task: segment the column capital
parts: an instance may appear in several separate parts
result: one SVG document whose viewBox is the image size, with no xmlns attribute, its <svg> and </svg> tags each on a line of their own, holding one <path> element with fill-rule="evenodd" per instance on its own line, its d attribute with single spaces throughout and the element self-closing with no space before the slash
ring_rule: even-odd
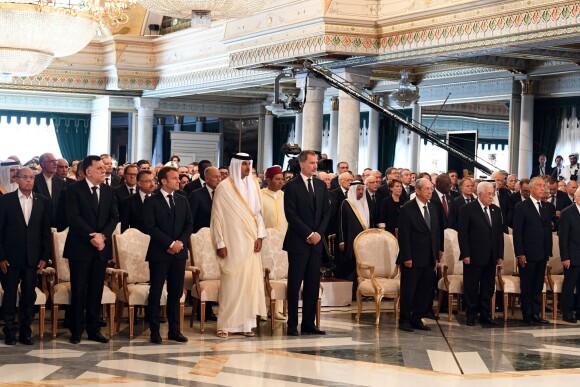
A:
<svg viewBox="0 0 580 387">
<path fill-rule="evenodd" d="M 302 73 L 296 75 L 295 80 L 296 78 L 296 87 L 302 89 L 306 86 L 309 88 L 319 88 L 325 90 L 329 87 L 327 82 L 310 74 Z"/>
<path fill-rule="evenodd" d="M 134 100 L 134 105 L 136 109 L 144 108 L 153 109 L 157 109 L 159 106 L 159 101 L 161 101 L 157 98 L 153 98 L 135 97 Z"/>
<path fill-rule="evenodd" d="M 164 125 L 165 123 L 166 117 L 164 116 L 155 116 L 157 123 L 157 125 Z"/>
<path fill-rule="evenodd" d="M 369 85 L 370 81 L 370 70 L 363 70 L 348 68 L 340 68 L 338 69 L 334 69 L 331 71 L 338 76 L 342 78 L 347 82 L 359 87 Z"/>
<path fill-rule="evenodd" d="M 525 80 L 520 80 L 520 81 L 522 88 L 522 95 L 529 95 L 534 94 L 534 80 L 530 79 L 523 79 Z"/>
<path fill-rule="evenodd" d="M 178 115 L 174 115 L 174 124 L 183 124 L 184 116 Z"/>
</svg>

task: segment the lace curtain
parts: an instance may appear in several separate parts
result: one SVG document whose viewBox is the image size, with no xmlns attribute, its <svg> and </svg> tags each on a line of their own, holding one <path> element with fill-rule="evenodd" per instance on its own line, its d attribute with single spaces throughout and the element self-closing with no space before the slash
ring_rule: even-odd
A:
<svg viewBox="0 0 580 387">
<path fill-rule="evenodd" d="M 568 155 L 576 152 L 580 152 L 580 120 L 578 116 L 578 110 L 576 106 L 572 106 L 562 110 L 562 116 L 554 156 L 561 155 L 564 157 L 564 164 L 568 164 Z"/>
</svg>

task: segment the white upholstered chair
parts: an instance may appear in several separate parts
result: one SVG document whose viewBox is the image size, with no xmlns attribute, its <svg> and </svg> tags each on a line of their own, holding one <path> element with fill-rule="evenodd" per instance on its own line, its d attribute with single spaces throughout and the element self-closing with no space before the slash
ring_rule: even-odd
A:
<svg viewBox="0 0 580 387">
<path fill-rule="evenodd" d="M 134 228 L 129 228 L 122 234 L 113 236 L 113 245 L 117 261 L 116 263 L 118 276 L 121 283 L 119 287 L 118 295 L 117 318 L 117 332 L 120 328 L 120 322 L 123 312 L 124 304 L 127 304 L 129 325 L 129 335 L 132 339 L 134 335 L 134 326 L 135 306 L 146 306 L 148 303 L 148 299 L 150 287 L 149 265 L 146 261 L 146 256 L 150 240 L 150 236 L 145 234 Z M 180 329 L 183 329 L 184 307 L 185 297 L 183 294 L 180 300 Z M 164 285 L 160 301 L 161 306 L 167 305 L 167 289 Z"/>
<path fill-rule="evenodd" d="M 70 272 L 68 261 L 63 255 L 64 247 L 68 232 L 68 228 L 61 232 L 52 232 L 52 239 L 53 261 L 54 271 L 54 280 L 50 280 L 50 296 L 53 304 L 52 311 L 52 328 L 53 338 L 56 338 L 58 314 L 60 305 L 70 305 L 71 301 L 71 295 Z M 109 336 L 113 336 L 113 329 L 115 312 L 116 294 L 116 283 L 115 270 L 111 268 L 107 268 L 101 303 L 102 303 L 104 308 L 108 304 L 109 328 Z"/>
<path fill-rule="evenodd" d="M 552 254 L 547 264 L 546 275 L 546 280 L 547 290 L 551 292 L 553 301 L 552 310 L 552 319 L 556 321 L 558 308 L 559 296 L 562 292 L 564 277 L 564 270 L 561 259 L 559 244 L 559 238 L 555 232 L 552 237 L 553 241 Z"/>
<path fill-rule="evenodd" d="M 210 232 L 210 229 L 206 227 L 201 229 L 190 237 L 190 253 L 193 259 L 194 266 L 189 268 L 193 274 L 193 279 L 194 283 L 191 289 L 191 293 L 194 299 L 194 303 L 189 326 L 193 326 L 193 320 L 197 306 L 197 302 L 200 302 L 200 330 L 203 334 L 205 330 L 205 315 L 206 301 L 217 302 L 219 293 L 220 283 L 220 271 L 216 251 L 212 244 Z"/>
<path fill-rule="evenodd" d="M 376 312 L 375 321 L 375 325 L 379 325 L 380 317 L 381 300 L 386 297 L 394 299 L 394 306 L 395 318 L 397 320 L 400 297 L 400 272 L 396 261 L 399 251 L 398 243 L 395 237 L 391 233 L 378 229 L 369 229 L 360 233 L 354 240 L 354 250 L 356 261 L 358 287 L 356 295 L 358 308 L 356 317 L 356 321 L 359 321 L 362 310 L 362 296 L 372 296 L 375 301 Z"/>
<path fill-rule="evenodd" d="M 442 303 L 444 292 L 448 292 L 448 320 L 451 321 L 453 312 L 453 300 L 457 295 L 457 310 L 461 311 L 461 302 L 463 291 L 463 263 L 460 259 L 460 251 L 458 239 L 458 232 L 449 228 L 444 230 L 444 253 L 441 260 L 442 270 L 442 275 L 437 284 L 438 290 L 438 302 L 436 310 L 436 314 L 438 317 Z"/>
</svg>

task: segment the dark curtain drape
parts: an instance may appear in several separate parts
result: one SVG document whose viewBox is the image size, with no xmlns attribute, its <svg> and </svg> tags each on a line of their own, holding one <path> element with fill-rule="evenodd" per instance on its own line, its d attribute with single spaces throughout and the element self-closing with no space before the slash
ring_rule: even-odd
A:
<svg viewBox="0 0 580 387">
<path fill-rule="evenodd" d="M 545 154 L 549 165 L 554 159 L 554 153 L 563 117 L 571 117 L 571 108 L 574 107 L 580 108 L 580 98 L 562 98 L 556 99 L 535 100 L 534 107 L 533 160 L 535 164 L 538 159 L 540 154 Z"/>
<path fill-rule="evenodd" d="M 398 136 L 400 124 L 396 121 L 381 114 L 379 122 L 379 170 L 384 171 L 388 168 L 393 166 L 394 162 L 397 138 Z M 410 117 L 412 113 L 411 109 L 397 111 L 398 115 L 404 118 Z"/>
<path fill-rule="evenodd" d="M 41 120 L 45 119 L 52 122 L 55 128 L 57 140 L 62 156 L 69 161 L 76 159 L 82 160 L 87 155 L 91 118 L 90 114 L 76 114 L 43 112 L 35 112 L 11 110 L 0 110 L 0 116 L 6 116 L 9 123 L 14 116 L 19 124 L 24 119 L 30 125 L 33 119 L 38 126 Z"/>
</svg>

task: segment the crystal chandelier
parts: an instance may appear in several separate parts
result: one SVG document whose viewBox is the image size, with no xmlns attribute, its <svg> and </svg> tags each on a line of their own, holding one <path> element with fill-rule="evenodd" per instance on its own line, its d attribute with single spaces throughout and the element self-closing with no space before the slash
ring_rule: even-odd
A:
<svg viewBox="0 0 580 387">
<path fill-rule="evenodd" d="M 39 74 L 47 68 L 55 57 L 69 56 L 83 49 L 93 38 L 100 24 L 115 27 L 128 21 L 126 13 L 127 8 L 135 4 L 137 0 L 0 0 L 0 69 L 0 82 L 10 82 L 14 76 L 27 76 Z"/>
<path fill-rule="evenodd" d="M 270 0 L 139 0 L 142 5 L 150 11 L 163 16 L 169 16 L 177 18 L 192 18 L 192 26 L 209 26 L 211 20 L 226 19 L 245 16 L 253 14 L 263 9 Z"/>
<path fill-rule="evenodd" d="M 420 97 L 416 86 L 412 85 L 409 79 L 409 72 L 405 70 L 401 70 L 401 80 L 399 84 L 399 89 L 390 96 L 400 107 L 406 107 L 418 101 Z"/>
</svg>

